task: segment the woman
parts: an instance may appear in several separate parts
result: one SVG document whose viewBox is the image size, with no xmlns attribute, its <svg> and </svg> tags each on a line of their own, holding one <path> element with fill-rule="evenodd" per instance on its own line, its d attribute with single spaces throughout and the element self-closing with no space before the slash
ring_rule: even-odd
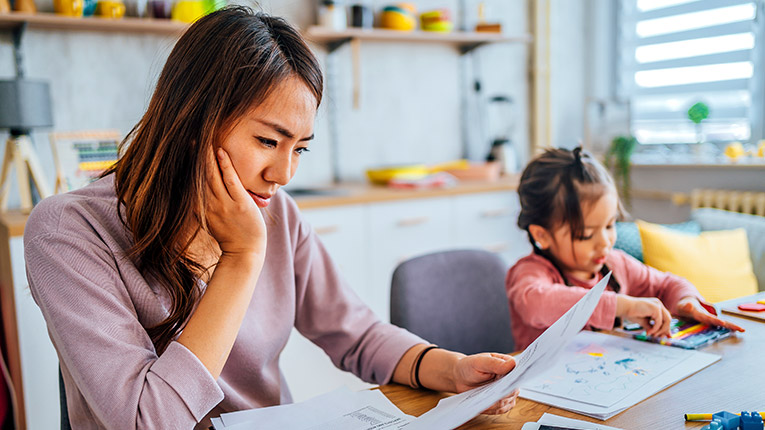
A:
<svg viewBox="0 0 765 430">
<path fill-rule="evenodd" d="M 336 365 L 374 383 L 394 382 L 457 393 L 485 383 L 512 370 L 513 357 L 497 354 L 463 355 L 439 349 L 427 349 L 427 343 L 402 329 L 380 322 L 344 283 L 316 235 L 300 217 L 296 204 L 278 188 L 288 183 L 313 137 L 313 120 L 322 96 L 322 76 L 317 62 L 299 34 L 282 20 L 236 6 L 208 15 L 189 28 L 170 54 L 146 113 L 126 139 L 121 160 L 99 180 L 78 191 L 45 199 L 32 212 L 25 230 L 25 254 L 31 291 L 46 319 L 50 335 L 57 350 L 66 387 L 69 416 L 74 428 L 206 428 L 210 417 L 228 411 L 281 404 L 291 399 L 277 362 L 293 326 L 326 351 Z M 503 413 L 515 404 L 517 392 L 495 405 L 490 412 Z"/>
</svg>

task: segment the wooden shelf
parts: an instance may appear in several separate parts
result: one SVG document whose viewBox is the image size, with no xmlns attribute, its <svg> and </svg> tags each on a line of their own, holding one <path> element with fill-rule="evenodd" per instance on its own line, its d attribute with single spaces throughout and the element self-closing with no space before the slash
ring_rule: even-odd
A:
<svg viewBox="0 0 765 430">
<path fill-rule="evenodd" d="M 29 28 L 40 29 L 115 32 L 147 33 L 173 35 L 180 35 L 187 28 L 189 24 L 169 20 L 165 20 L 144 18 L 126 17 L 119 19 L 114 19 L 95 17 L 70 17 L 48 13 L 39 13 L 31 14 L 25 13 L 12 12 L 0 15 L 0 29 L 12 29 L 19 28 L 26 23 Z"/>
<path fill-rule="evenodd" d="M 360 29 L 354 28 L 338 31 L 318 26 L 310 26 L 303 35 L 311 42 L 330 45 L 335 44 L 341 44 L 352 39 L 368 41 L 415 42 L 425 42 L 449 44 L 465 48 L 470 48 L 489 43 L 527 43 L 531 41 L 531 36 L 526 34 L 514 37 L 510 37 L 497 33 L 460 32 L 445 33 L 418 31 L 409 32 L 383 29 Z"/>
</svg>

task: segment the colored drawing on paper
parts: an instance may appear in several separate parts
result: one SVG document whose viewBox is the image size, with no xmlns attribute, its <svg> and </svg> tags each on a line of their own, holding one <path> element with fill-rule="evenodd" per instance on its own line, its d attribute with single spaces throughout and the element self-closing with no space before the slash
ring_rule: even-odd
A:
<svg viewBox="0 0 765 430">
<path fill-rule="evenodd" d="M 580 333 L 562 355 L 564 358 L 542 375 L 525 384 L 522 388 L 541 393 L 606 407 L 613 405 L 654 378 L 684 361 L 689 355 L 681 349 L 669 348 L 649 343 L 643 343 L 615 336 L 604 335 L 585 331 Z"/>
</svg>

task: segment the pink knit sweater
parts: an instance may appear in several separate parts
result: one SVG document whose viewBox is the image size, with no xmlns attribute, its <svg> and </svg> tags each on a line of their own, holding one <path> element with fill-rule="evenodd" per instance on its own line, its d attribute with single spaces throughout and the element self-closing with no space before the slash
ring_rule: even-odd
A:
<svg viewBox="0 0 765 430">
<path fill-rule="evenodd" d="M 49 197 L 36 206 L 28 220 L 24 237 L 25 255 L 30 289 L 47 322 L 49 334 L 58 353 L 65 382 L 69 415 L 73 428 L 148 429 L 174 429 L 207 428 L 210 417 L 225 412 L 287 403 L 292 400 L 279 366 L 279 356 L 294 326 L 328 354 L 335 365 L 371 383 L 387 383 L 404 351 L 423 340 L 405 331 L 380 321 L 348 287 L 310 226 L 301 219 L 297 206 L 289 196 L 280 191 L 273 197 L 266 219 L 268 232 L 266 260 L 248 311 L 221 376 L 216 381 L 192 352 L 175 341 L 158 357 L 145 329 L 167 317 L 168 296 L 152 279 L 145 277 L 123 254 L 133 241 L 117 216 L 114 184 L 111 175 L 75 192 Z"/>
<path fill-rule="evenodd" d="M 506 291 L 509 301 L 513 335 L 518 349 L 524 349 L 570 308 L 591 288 L 603 277 L 599 275 L 591 280 L 576 279 L 569 274 L 565 274 L 572 286 L 567 286 L 558 271 L 548 259 L 532 253 L 518 261 L 509 271 L 506 278 Z M 696 288 L 686 280 L 673 274 L 661 272 L 642 263 L 620 250 L 613 250 L 606 259 L 606 263 L 621 287 L 619 294 L 625 294 L 638 297 L 658 297 L 670 311 L 674 312 L 677 301 L 686 296 L 701 297 Z M 613 329 L 616 312 L 616 294 L 608 288 L 604 293 L 588 323 L 589 327 L 606 330 Z"/>
</svg>

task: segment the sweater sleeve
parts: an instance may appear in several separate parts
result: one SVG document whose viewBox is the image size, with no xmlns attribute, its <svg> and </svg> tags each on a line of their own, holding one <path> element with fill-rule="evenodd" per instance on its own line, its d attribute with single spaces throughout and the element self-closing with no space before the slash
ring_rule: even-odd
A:
<svg viewBox="0 0 765 430">
<path fill-rule="evenodd" d="M 668 272 L 662 272 L 639 261 L 627 254 L 620 251 L 615 251 L 615 261 L 624 267 L 623 273 L 627 280 L 628 290 L 624 293 L 634 297 L 656 297 L 660 299 L 667 309 L 676 314 L 676 305 L 681 298 L 691 296 L 704 300 L 697 289 L 686 279 Z"/>
<path fill-rule="evenodd" d="M 297 309 L 295 326 L 303 335 L 323 349 L 339 369 L 352 372 L 363 380 L 371 383 L 384 384 L 391 380 L 395 367 L 406 351 L 416 344 L 427 342 L 405 330 L 383 322 L 366 306 L 347 284 L 316 234 L 306 223 L 301 222 L 300 235 L 295 257 L 295 268 L 297 288 Z"/>
<path fill-rule="evenodd" d="M 506 279 L 506 289 L 511 309 L 529 326 L 538 329 L 545 329 L 550 326 L 566 312 L 590 290 L 586 288 L 575 286 L 568 286 L 562 283 L 562 279 L 551 271 L 543 264 L 533 260 L 521 260 L 510 271 Z M 592 327 L 607 330 L 613 329 L 616 312 L 616 293 L 609 291 L 605 291 L 587 324 Z"/>
<path fill-rule="evenodd" d="M 25 257 L 29 284 L 34 299 L 42 311 L 63 368 L 74 384 L 67 387 L 69 393 L 79 393 L 90 409 L 81 414 L 97 420 L 100 428 L 191 428 L 223 399 L 223 393 L 215 380 L 194 354 L 177 342 L 172 342 L 162 355 L 158 357 L 146 331 L 138 319 L 133 300 L 158 300 L 154 297 L 132 298 L 123 281 L 116 262 L 117 257 L 93 234 L 93 240 L 55 232 L 43 232 L 34 236 L 35 227 L 28 224 L 25 239 Z M 76 427 L 86 424 L 75 420 L 71 423 Z"/>
</svg>

